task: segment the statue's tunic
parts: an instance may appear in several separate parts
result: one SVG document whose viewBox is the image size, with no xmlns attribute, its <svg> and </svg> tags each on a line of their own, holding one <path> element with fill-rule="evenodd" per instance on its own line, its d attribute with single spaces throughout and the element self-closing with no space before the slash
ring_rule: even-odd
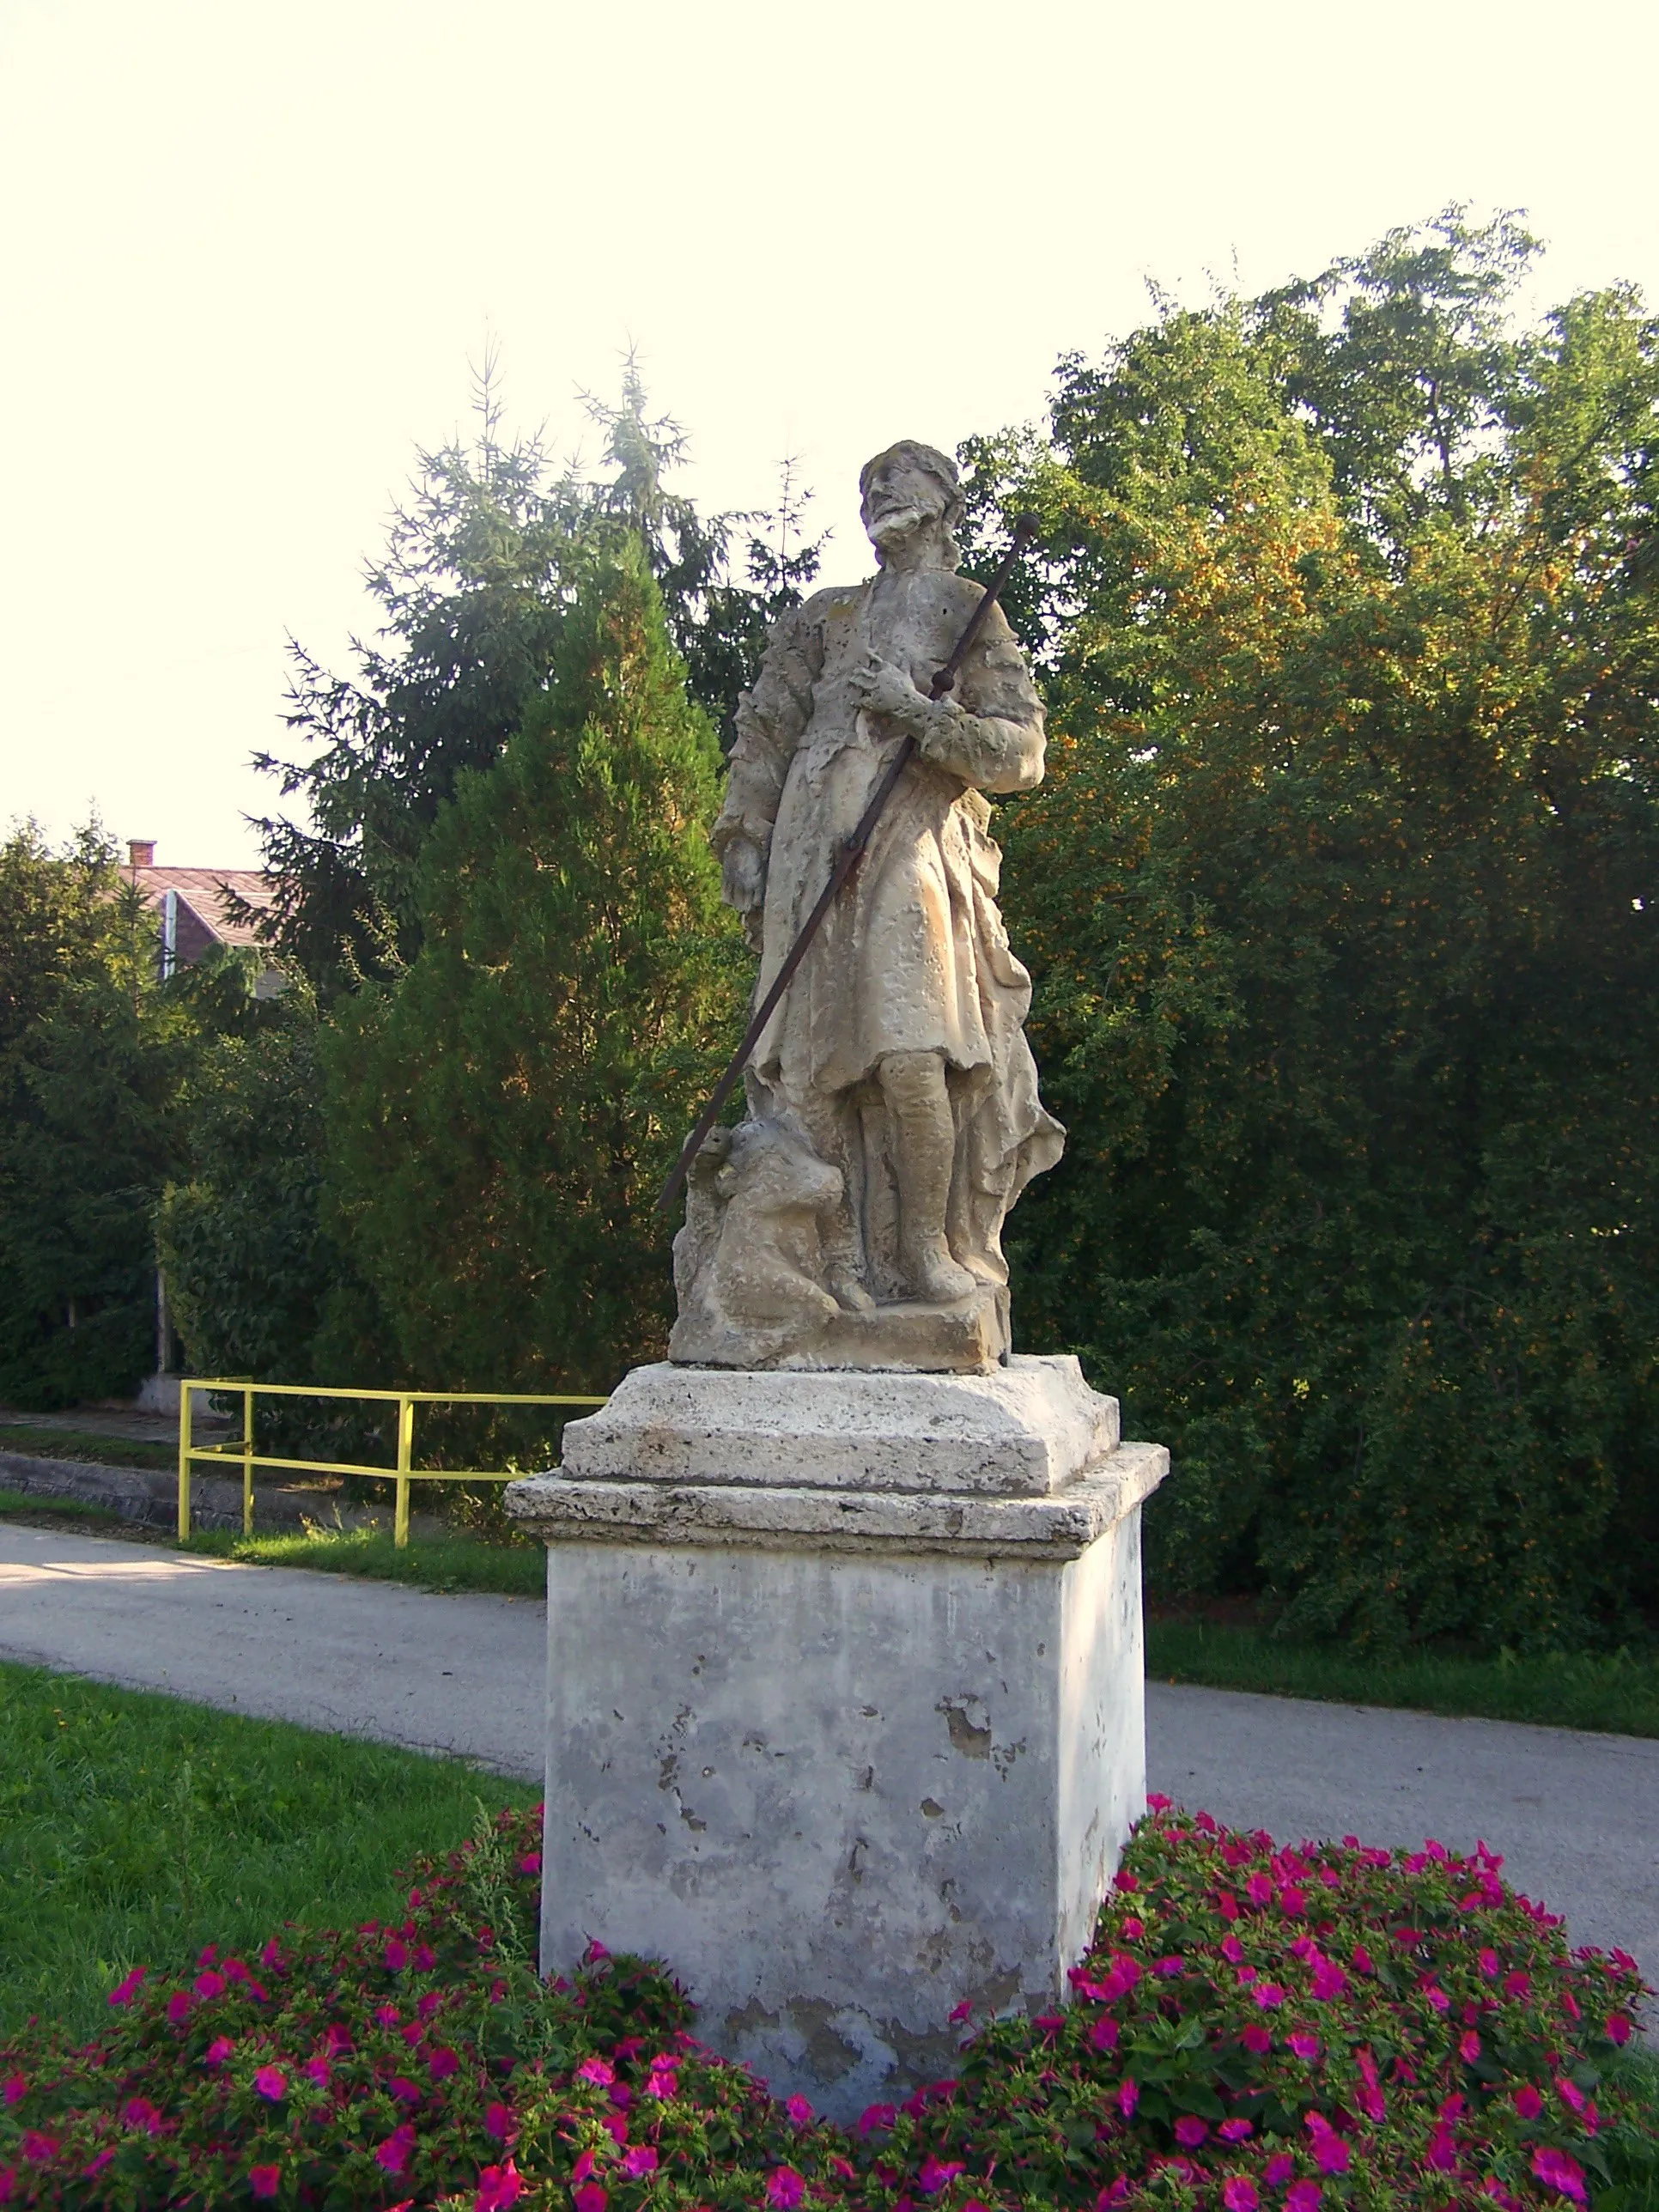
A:
<svg viewBox="0 0 1659 2212">
<path fill-rule="evenodd" d="M 945 1058 L 958 1134 L 950 1242 L 958 1258 L 988 1281 L 1006 1279 L 998 1237 L 1002 1217 L 1029 1176 L 1059 1159 L 1063 1133 L 1038 1101 L 1036 1069 L 1023 1032 L 1031 985 L 1010 949 L 996 903 L 1000 861 L 983 793 L 1025 790 L 1042 779 L 1044 747 L 1043 713 L 1022 653 L 998 607 L 960 670 L 954 700 L 936 708 L 927 752 L 912 759 L 890 799 L 858 870 L 832 908 L 753 1054 L 752 1073 L 771 1110 L 792 1109 L 820 1149 L 842 1166 L 866 1243 L 872 1239 L 872 1076 L 887 1054 L 937 1051 Z M 924 693 L 981 598 L 981 587 L 945 568 L 884 574 L 863 586 L 822 592 L 775 624 L 756 685 L 740 707 L 726 799 L 713 837 L 717 851 L 744 833 L 769 854 L 757 998 L 769 986 L 903 736 L 860 705 L 848 680 L 872 653 L 904 669 Z"/>
</svg>

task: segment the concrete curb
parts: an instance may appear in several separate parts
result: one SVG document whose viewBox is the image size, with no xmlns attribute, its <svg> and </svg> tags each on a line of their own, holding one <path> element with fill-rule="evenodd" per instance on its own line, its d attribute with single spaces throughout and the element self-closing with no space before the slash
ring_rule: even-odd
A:
<svg viewBox="0 0 1659 2212">
<path fill-rule="evenodd" d="M 170 1530 L 177 1524 L 177 1477 L 173 1472 L 110 1466 L 0 1450 L 0 1486 L 40 1499 L 44 1507 L 58 1499 L 93 1505 L 130 1522 Z M 241 1533 L 242 1497 L 240 1482 L 196 1474 L 191 1483 L 192 1525 L 206 1531 Z M 268 1533 L 299 1533 L 306 1519 L 320 1517 L 323 1502 L 316 1497 L 256 1486 L 256 1528 Z"/>
</svg>

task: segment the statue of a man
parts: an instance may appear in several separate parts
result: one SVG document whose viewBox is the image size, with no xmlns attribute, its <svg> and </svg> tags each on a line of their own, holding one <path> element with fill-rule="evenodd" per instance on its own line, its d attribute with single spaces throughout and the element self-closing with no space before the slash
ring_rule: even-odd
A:
<svg viewBox="0 0 1659 2212">
<path fill-rule="evenodd" d="M 862 516 L 880 565 L 868 583 L 818 592 L 774 627 L 757 684 L 741 703 L 725 805 L 713 834 L 728 902 L 741 914 L 761 956 L 757 995 L 765 993 L 830 873 L 838 853 L 907 733 L 918 750 L 890 799 L 859 869 L 836 900 L 752 1054 L 748 1081 L 750 1119 L 777 1125 L 842 1176 L 842 1199 L 821 1210 L 822 1286 L 847 1315 L 903 1301 L 948 1306 L 1006 1283 L 1001 1222 L 1028 1178 L 1059 1159 L 1064 1133 L 1039 1102 L 1035 1065 L 1023 1032 L 1030 980 L 1012 953 L 996 904 L 1000 860 L 985 795 L 1030 790 L 1044 773 L 1044 717 L 1026 662 L 1000 607 L 993 610 L 947 697 L 927 696 L 982 593 L 957 573 L 962 501 L 954 463 L 934 447 L 905 440 L 872 460 L 861 472 Z"/>
</svg>

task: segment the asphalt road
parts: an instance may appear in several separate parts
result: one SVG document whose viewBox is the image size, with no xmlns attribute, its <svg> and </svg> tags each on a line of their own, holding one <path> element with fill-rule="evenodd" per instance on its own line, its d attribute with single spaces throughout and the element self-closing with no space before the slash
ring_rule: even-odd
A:
<svg viewBox="0 0 1659 2212">
<path fill-rule="evenodd" d="M 471 1758 L 502 1772 L 539 1779 L 544 1656 L 543 1607 L 533 1600 L 432 1594 L 301 1570 L 255 1567 L 116 1540 L 0 1524 L 0 1656 L 189 1698 L 225 1709 Z M 1152 1684 L 1147 1692 L 1149 1786 L 1235 1826 L 1267 1828 L 1281 1840 L 1353 1832 L 1370 1844 L 1418 1845 L 1427 1836 L 1467 1850 L 1479 1838 L 1504 1854 L 1510 1879 L 1565 1916 L 1575 1942 L 1622 1945 L 1659 1983 L 1659 1741 Z"/>
</svg>

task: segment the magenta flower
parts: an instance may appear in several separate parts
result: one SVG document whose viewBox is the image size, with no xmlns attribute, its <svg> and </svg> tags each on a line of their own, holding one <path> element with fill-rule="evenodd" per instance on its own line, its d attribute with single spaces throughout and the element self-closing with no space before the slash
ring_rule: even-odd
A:
<svg viewBox="0 0 1659 2212">
<path fill-rule="evenodd" d="M 1450 2127 L 1443 2123 L 1432 2134 L 1425 2155 L 1429 2166 L 1437 2171 L 1450 2173 L 1457 2172 L 1458 2160 L 1455 2140 Z"/>
<path fill-rule="evenodd" d="M 331 2078 L 331 2069 L 328 2058 L 318 2054 L 306 2062 L 301 2069 L 302 2075 L 319 2088 L 325 2088 Z"/>
<path fill-rule="evenodd" d="M 805 2179 L 793 2168 L 786 2166 L 773 2169 L 767 2176 L 764 2186 L 768 2203 L 778 2212 L 787 2212 L 800 2203 L 805 2189 Z"/>
<path fill-rule="evenodd" d="M 1291 2034 L 1286 2039 L 1288 2047 L 1297 2057 L 1310 2062 L 1317 2059 L 1322 2046 L 1317 2037 L 1304 2032 L 1297 2032 Z"/>
<path fill-rule="evenodd" d="M 1139 2088 L 1138 2081 L 1133 2077 L 1127 2077 L 1118 2086 L 1117 2100 L 1121 2114 L 1125 2120 L 1132 2119 L 1139 2102 Z"/>
<path fill-rule="evenodd" d="M 604 2058 L 594 2057 L 584 2060 L 575 2069 L 577 2078 L 600 2086 L 609 2085 L 616 2080 L 614 2069 Z"/>
<path fill-rule="evenodd" d="M 1121 1924 L 1122 1936 L 1127 1941 L 1139 1941 L 1144 1934 L 1144 1926 L 1140 1919 L 1133 1917 L 1125 1919 Z"/>
<path fill-rule="evenodd" d="M 1286 1993 L 1283 1987 L 1273 1982 L 1259 1982 L 1253 1987 L 1252 1995 L 1255 2003 L 1264 2008 L 1277 2008 L 1284 2003 Z"/>
<path fill-rule="evenodd" d="M 1263 1909 L 1273 1900 L 1273 1885 L 1269 1876 L 1259 1871 L 1250 1875 L 1245 1885 L 1247 1896 L 1251 1905 Z"/>
<path fill-rule="evenodd" d="M 574 2186 L 572 2192 L 574 2212 L 605 2212 L 608 2201 L 606 2191 L 597 2182 L 589 2179 Z"/>
<path fill-rule="evenodd" d="M 1474 2030 L 1468 2030 L 1460 2038 L 1459 2054 L 1465 2063 L 1473 2063 L 1480 2058 L 1482 2047 L 1480 2037 Z"/>
<path fill-rule="evenodd" d="M 809 2100 L 803 2096 L 793 2095 L 786 2102 L 785 2109 L 791 2121 L 798 2127 L 805 2127 L 811 2124 L 816 2117 L 814 2108 Z"/>
<path fill-rule="evenodd" d="M 1316 2136 L 1312 2147 L 1314 2159 L 1322 2172 L 1334 2175 L 1346 2173 L 1351 2165 L 1351 2154 L 1347 2144 L 1334 2131 Z"/>
<path fill-rule="evenodd" d="M 890 2104 L 872 2104 L 860 2113 L 857 2124 L 860 2135 L 867 2135 L 877 2130 L 887 2130 L 893 2126 L 896 2115 L 896 2107 Z"/>
<path fill-rule="evenodd" d="M 234 2045 L 230 2039 L 221 2035 L 210 2044 L 204 2054 L 204 2063 L 211 2067 L 221 2066 L 234 2055 Z"/>
<path fill-rule="evenodd" d="M 527 1877 L 535 1877 L 540 1875 L 542 1869 L 542 1856 L 540 1852 L 531 1852 L 522 1856 L 517 1863 L 518 1871 Z"/>
<path fill-rule="evenodd" d="M 442 2046 L 434 2046 L 429 2053 L 428 2063 L 429 2075 L 434 2081 L 441 2081 L 455 2074 L 459 2069 L 460 2062 L 456 2053 L 451 2049 Z"/>
<path fill-rule="evenodd" d="M 512 2116 L 509 2107 L 502 2102 L 495 2101 L 487 2107 L 483 2123 L 485 2131 L 495 2140 L 505 2142 L 512 2131 Z"/>
<path fill-rule="evenodd" d="M 191 2005 L 191 1995 L 180 1990 L 170 1996 L 166 2008 L 168 2020 L 173 2026 L 181 2025 L 188 2019 Z"/>
<path fill-rule="evenodd" d="M 204 2000 L 210 2000 L 223 1994 L 228 1986 L 227 1979 L 223 1973 L 215 1969 L 209 1969 L 198 1975 L 193 1984 L 196 1996 Z"/>
<path fill-rule="evenodd" d="M 920 2186 L 925 2194 L 936 2195 L 966 2169 L 963 2162 L 945 2163 L 930 2154 L 922 2160 L 918 2177 Z"/>
<path fill-rule="evenodd" d="M 402 2016 L 397 2006 L 386 2002 L 377 2008 L 374 2016 L 378 2025 L 389 2027 L 398 2027 L 400 2024 Z"/>
<path fill-rule="evenodd" d="M 277 2164 L 262 2164 L 252 2166 L 249 2172 L 249 2184 L 252 2197 L 260 2199 L 273 2199 L 279 2194 L 283 2168 Z"/>
<path fill-rule="evenodd" d="M 973 2004 L 971 2000 L 963 2000 L 950 2012 L 949 2020 L 951 2024 L 957 2024 L 970 2019 L 973 2012 Z"/>
<path fill-rule="evenodd" d="M 125 2007 L 132 2002 L 148 1972 L 148 1967 L 141 1966 L 131 1971 L 108 1996 L 107 2002 L 112 2007 Z"/>
<path fill-rule="evenodd" d="M 420 2102 L 421 2093 L 416 2084 L 407 2077 L 393 2076 L 386 2085 L 390 2094 L 397 2100 L 411 2104 Z"/>
<path fill-rule="evenodd" d="M 1513 2101 L 1517 2113 L 1522 2118 L 1529 2120 L 1537 2118 L 1542 2108 L 1542 2098 L 1538 2089 L 1529 2082 L 1517 2087 L 1513 2094 Z"/>
<path fill-rule="evenodd" d="M 3 2087 L 3 2102 L 9 2107 L 19 2102 L 27 2092 L 27 2084 L 25 2076 L 19 2071 L 7 2077 Z"/>
<path fill-rule="evenodd" d="M 658 2062 L 650 2074 L 645 2086 L 645 2094 L 659 2100 L 673 2099 L 678 2093 L 678 2075 L 672 2068 Z"/>
<path fill-rule="evenodd" d="M 399 1938 L 392 1937 L 387 1940 L 384 1951 L 384 1962 L 388 1971 L 395 1972 L 403 1971 L 407 1963 L 408 1954 L 406 1945 Z"/>
<path fill-rule="evenodd" d="M 1209 2130 L 1207 2124 L 1202 2118 L 1194 2115 L 1183 2114 L 1174 2122 L 1174 2132 L 1176 2141 L 1185 2148 L 1196 2148 L 1206 2139 Z"/>
<path fill-rule="evenodd" d="M 1257 2055 L 1265 2055 L 1273 2047 L 1270 2032 L 1260 2023 L 1249 2023 L 1239 2030 L 1239 2040 L 1243 2046 Z"/>
<path fill-rule="evenodd" d="M 1108 2016 L 1101 2016 L 1095 2021 L 1090 2032 L 1089 2041 L 1096 2050 L 1107 2052 L 1115 2050 L 1119 2040 L 1120 2030 L 1118 2021 Z"/>
<path fill-rule="evenodd" d="M 620 2162 L 622 2170 L 631 2178 L 638 2178 L 656 2170 L 659 2161 L 659 2155 L 655 2148 L 647 2145 L 634 2145 L 626 2150 Z"/>
<path fill-rule="evenodd" d="M 1517 2000 L 1524 2000 L 1529 1996 L 1531 1990 L 1531 1978 L 1524 1971 L 1516 1970 L 1505 1976 L 1503 1984 L 1504 1995 L 1507 1997 Z"/>
<path fill-rule="evenodd" d="M 1254 2134 L 1253 2124 L 1244 2118 L 1235 2118 L 1222 2122 L 1216 2130 L 1218 2141 L 1233 2145 L 1248 2139 Z"/>
<path fill-rule="evenodd" d="M 374 2157 L 384 2170 L 397 2176 L 405 2172 L 412 2158 L 416 2144 L 416 2133 L 413 2125 L 406 2123 L 399 2126 L 374 2149 Z"/>
<path fill-rule="evenodd" d="M 1131 1893 L 1137 1890 L 1139 1885 L 1137 1878 L 1132 1872 L 1121 1869 L 1114 1876 L 1114 1886 L 1120 1893 Z"/>
<path fill-rule="evenodd" d="M 1623 2045 L 1628 2041 L 1632 2032 L 1632 2022 L 1626 2016 L 1616 2013 L 1609 2015 L 1606 2023 L 1606 2033 L 1609 2040 L 1618 2045 Z"/>
<path fill-rule="evenodd" d="M 1540 2146 L 1533 2152 L 1532 2170 L 1538 2179 L 1576 2203 L 1585 2204 L 1588 2201 L 1583 2169 L 1569 2154 L 1553 2147 Z"/>
<path fill-rule="evenodd" d="M 1263 2170 L 1263 2179 L 1267 2185 L 1276 2189 L 1283 2186 L 1291 2180 L 1294 2173 L 1294 2160 L 1288 2153 L 1279 2152 L 1269 2158 Z"/>
<path fill-rule="evenodd" d="M 22 2136 L 21 2145 L 21 2154 L 26 2162 L 35 2164 L 48 2164 L 57 2154 L 59 2144 L 57 2139 L 40 2130 L 27 2130 Z"/>
<path fill-rule="evenodd" d="M 121 2106 L 119 2116 L 122 2125 L 128 2130 L 154 2136 L 161 2131 L 162 2116 L 158 2108 L 148 2100 L 142 2097 L 135 2097 L 126 2100 Z"/>
<path fill-rule="evenodd" d="M 1260 2200 L 1258 2192 L 1254 2184 L 1244 2176 L 1230 2176 L 1223 2182 L 1221 2199 L 1225 2212 L 1258 2212 Z"/>
<path fill-rule="evenodd" d="M 1331 2002 L 1342 1996 L 1348 1988 L 1348 1978 L 1340 1966 L 1333 1961 L 1322 1959 L 1315 1962 L 1312 1978 L 1312 1996 L 1318 2002 Z"/>
<path fill-rule="evenodd" d="M 1356 1944 L 1352 1954 L 1352 1962 L 1355 1972 L 1368 1976 L 1375 1972 L 1374 1963 L 1370 1953 L 1364 1946 Z"/>
<path fill-rule="evenodd" d="M 113 2160 L 116 2154 L 113 2150 L 106 2149 L 94 2157 L 83 2170 L 82 2179 L 94 2179 Z M 3 2202 L 9 2190 L 4 2175 L 0 2175 L 0 2202 Z"/>
<path fill-rule="evenodd" d="M 273 2102 L 280 2100 L 287 2094 L 287 2083 L 285 2076 L 280 2069 L 272 2064 L 258 2069 L 254 2078 L 254 2087 L 260 2095 Z"/>
<path fill-rule="evenodd" d="M 510 2157 L 504 2164 L 484 2166 L 480 2173 L 474 2203 L 474 2212 L 507 2212 L 522 2193 L 525 2184 Z"/>
<path fill-rule="evenodd" d="M 1305 2179 L 1292 2183 L 1285 2198 L 1285 2212 L 1316 2212 L 1323 2197 L 1320 2183 Z"/>
<path fill-rule="evenodd" d="M 1149 1808 L 1155 1813 L 1162 1812 L 1170 1808 L 1173 1802 L 1172 1799 L 1167 1796 L 1157 1793 L 1149 1793 L 1146 1800 Z M 1201 1824 L 1205 1816 L 1200 1815 Z"/>
<path fill-rule="evenodd" d="M 1278 1892 L 1278 1903 L 1281 1913 L 1289 1917 L 1299 1917 L 1306 1912 L 1306 1893 L 1297 1885 L 1285 1885 Z"/>
</svg>

